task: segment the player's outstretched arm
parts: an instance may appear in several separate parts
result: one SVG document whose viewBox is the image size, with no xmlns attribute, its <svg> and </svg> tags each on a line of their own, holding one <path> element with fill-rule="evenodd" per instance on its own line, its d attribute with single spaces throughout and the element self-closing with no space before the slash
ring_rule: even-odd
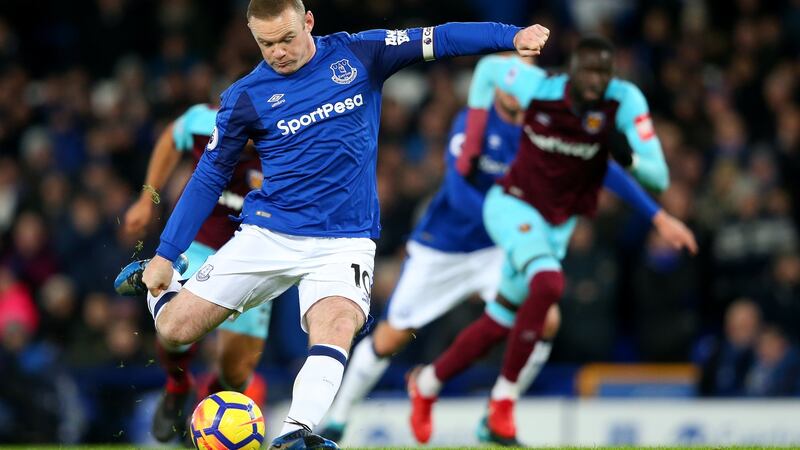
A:
<svg viewBox="0 0 800 450">
<path fill-rule="evenodd" d="M 698 246 L 694 235 L 690 229 L 681 221 L 661 209 L 654 217 L 652 222 L 658 234 L 676 250 L 687 249 L 692 255 L 696 255 L 698 251 Z"/>
<path fill-rule="evenodd" d="M 629 205 L 638 213 L 647 219 L 652 221 L 661 208 L 629 174 L 616 161 L 609 161 L 608 166 L 604 180 L 604 187 L 612 192 Z"/>
<path fill-rule="evenodd" d="M 124 218 L 124 231 L 128 236 L 133 237 L 141 235 L 152 217 L 155 206 L 159 200 L 159 193 L 166 184 L 167 180 L 174 170 L 181 158 L 181 154 L 176 147 L 173 136 L 174 130 L 174 123 L 170 123 L 161 134 L 156 143 L 150 158 L 142 191 L 138 199 L 126 212 Z"/>
<path fill-rule="evenodd" d="M 652 222 L 657 231 L 671 246 L 677 250 L 685 248 L 693 255 L 697 253 L 698 247 L 695 237 L 686 225 L 663 210 L 625 170 L 617 162 L 609 161 L 608 168 L 604 182 L 604 186 L 630 205 L 640 214 Z"/>
<path fill-rule="evenodd" d="M 381 29 L 365 31 L 351 36 L 348 46 L 366 67 L 371 77 L 381 83 L 400 69 L 415 63 L 459 56 L 479 55 L 507 51 L 516 51 L 523 55 L 532 55 L 540 53 L 549 36 L 549 30 L 539 25 L 524 28 L 492 22 L 475 22 L 469 23 L 453 22 L 431 27 L 390 30 Z"/>
</svg>

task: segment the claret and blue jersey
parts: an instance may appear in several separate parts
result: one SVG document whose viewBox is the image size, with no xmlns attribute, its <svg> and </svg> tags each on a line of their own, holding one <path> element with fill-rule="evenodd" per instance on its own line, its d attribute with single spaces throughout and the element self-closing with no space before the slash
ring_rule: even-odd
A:
<svg viewBox="0 0 800 450">
<path fill-rule="evenodd" d="M 214 132 L 203 156 L 164 230 L 157 254 L 172 260 L 185 249 L 216 202 L 248 139 L 252 139 L 261 160 L 264 181 L 261 189 L 251 192 L 245 200 L 240 220 L 279 232 L 302 236 L 378 238 L 380 229 L 376 179 L 377 144 L 382 83 L 396 71 L 410 64 L 436 58 L 510 50 L 519 27 L 490 23 L 451 23 L 434 27 L 403 30 L 375 30 L 354 34 L 341 33 L 315 38 L 316 52 L 310 61 L 296 72 L 287 76 L 277 74 L 263 61 L 248 75 L 236 82 L 223 94 Z"/>
<path fill-rule="evenodd" d="M 485 110 L 491 105 L 495 89 L 500 89 L 515 96 L 522 106 L 527 109 L 518 154 L 507 175 L 499 181 L 507 192 L 532 204 L 551 224 L 560 224 L 577 214 L 591 215 L 596 208 L 597 194 L 603 182 L 609 155 L 605 139 L 613 126 L 625 135 L 635 155 L 632 173 L 640 183 L 652 189 L 664 190 L 669 182 L 668 171 L 658 139 L 655 135 L 645 98 L 636 86 L 626 81 L 614 78 L 609 84 L 603 100 L 589 111 L 577 113 L 571 104 L 569 96 L 569 76 L 565 74 L 550 75 L 540 68 L 528 65 L 517 58 L 490 56 L 479 61 L 470 90 L 469 106 L 476 111 Z M 466 154 L 461 158 L 468 158 L 473 155 Z"/>
<path fill-rule="evenodd" d="M 523 126 L 502 120 L 494 106 L 494 83 L 491 89 L 484 89 L 482 84 L 490 84 L 485 81 L 503 79 L 503 89 L 523 100 L 523 104 L 530 104 L 534 98 L 563 108 L 559 103 L 564 94 L 566 77 L 548 77 L 542 69 L 524 64 L 520 59 L 490 56 L 482 60 L 474 77 L 470 101 L 489 108 L 474 173 L 467 182 L 457 170 L 456 161 L 462 154 L 462 147 L 465 141 L 467 124 L 466 111 L 462 111 L 454 121 L 445 158 L 445 175 L 443 185 L 433 198 L 424 215 L 412 233 L 411 239 L 427 246 L 446 252 L 470 252 L 495 245 L 485 230 L 482 213 L 484 197 L 491 186 L 507 173 L 519 150 Z M 646 217 L 651 218 L 660 208 L 621 167 L 606 157 L 596 161 L 601 167 L 599 173 L 604 185 Z M 536 116 L 546 127 L 556 128 L 562 125 L 558 121 L 570 123 L 562 114 L 544 117 L 549 113 L 544 109 L 530 109 L 527 114 Z M 572 149 L 572 154 L 590 150 L 599 144 L 588 142 Z M 545 136 L 539 146 L 557 145 L 557 139 Z M 528 180 L 547 176 L 534 172 L 526 174 Z M 566 138 L 579 138 L 580 133 L 570 133 Z M 660 154 L 660 149 L 654 141 L 654 151 Z M 584 155 L 581 160 L 592 159 L 593 155 Z M 603 122 L 588 126 L 604 127 Z M 640 153 L 650 151 L 639 146 Z M 568 109 L 560 112 L 572 114 Z"/>
</svg>

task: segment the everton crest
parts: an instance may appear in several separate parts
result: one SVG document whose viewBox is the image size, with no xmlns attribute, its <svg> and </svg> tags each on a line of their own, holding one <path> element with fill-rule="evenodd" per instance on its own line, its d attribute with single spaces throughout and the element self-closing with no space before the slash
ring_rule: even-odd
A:
<svg viewBox="0 0 800 450">
<path fill-rule="evenodd" d="M 348 59 L 342 59 L 330 65 L 330 69 L 333 71 L 332 80 L 338 84 L 350 84 L 356 77 L 358 72 L 356 68 L 352 67 Z"/>
<path fill-rule="evenodd" d="M 205 264 L 196 274 L 196 279 L 201 282 L 206 281 L 210 278 L 210 274 L 211 272 L 214 268 L 214 266 L 210 264 Z"/>
<path fill-rule="evenodd" d="M 586 114 L 583 121 L 583 126 L 586 132 L 590 134 L 596 134 L 601 131 L 605 124 L 605 113 L 596 111 L 591 111 Z"/>
</svg>

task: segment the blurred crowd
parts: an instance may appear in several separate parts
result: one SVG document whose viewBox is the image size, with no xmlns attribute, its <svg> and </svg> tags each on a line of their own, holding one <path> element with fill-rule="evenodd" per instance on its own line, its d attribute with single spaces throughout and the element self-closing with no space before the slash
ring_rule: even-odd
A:
<svg viewBox="0 0 800 450">
<path fill-rule="evenodd" d="M 571 47 L 582 33 L 602 33 L 617 45 L 617 74 L 638 84 L 647 96 L 671 171 L 672 187 L 658 199 L 669 212 L 690 224 L 701 242 L 701 254 L 694 258 L 670 249 L 635 215 L 611 195 L 603 194 L 597 219 L 579 223 L 564 264 L 568 282 L 562 303 L 564 323 L 555 345 L 553 362 L 695 362 L 704 368 L 699 391 L 709 395 L 800 395 L 798 344 L 800 337 L 800 254 L 797 249 L 800 212 L 800 0 L 596 1 L 307 0 L 317 19 L 315 34 L 376 28 L 401 28 L 451 21 L 494 19 L 524 25 L 535 21 L 551 28 L 551 40 L 537 63 L 555 71 L 566 67 Z M 125 236 L 119 221 L 139 192 L 155 136 L 192 104 L 213 102 L 227 85 L 261 58 L 244 22 L 245 0 L 88 0 L 73 2 L 7 0 L 0 4 L 0 369 L 5 379 L 36 387 L 21 394 L 0 384 L 0 443 L 9 435 L 21 441 L 78 439 L 80 427 L 62 426 L 43 439 L 35 418 L 14 416 L 7 405 L 34 400 L 58 418 L 58 409 L 78 401 L 82 385 L 73 374 L 91 367 L 149 366 L 153 357 L 153 325 L 143 301 L 114 296 L 112 278 L 129 260 L 152 255 L 160 230 L 193 165 L 186 160 L 161 196 L 160 215 L 146 236 Z M 475 57 L 410 67 L 385 83 L 378 170 L 383 232 L 379 243 L 372 311 L 379 315 L 397 279 L 408 233 L 440 181 L 450 121 L 464 104 Z M 408 358 L 430 359 L 481 306 L 473 301 L 419 336 L 430 345 L 420 346 Z M 271 337 L 267 358 L 282 368 L 304 353 L 300 331 L 283 329 Z M 85 414 L 102 416 L 102 406 Z M 109 439 L 103 429 L 95 439 Z"/>
</svg>

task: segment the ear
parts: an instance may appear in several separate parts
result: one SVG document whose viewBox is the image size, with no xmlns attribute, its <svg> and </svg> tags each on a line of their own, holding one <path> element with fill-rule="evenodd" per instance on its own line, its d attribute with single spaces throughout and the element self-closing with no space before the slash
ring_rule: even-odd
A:
<svg viewBox="0 0 800 450">
<path fill-rule="evenodd" d="M 314 16 L 312 12 L 310 11 L 306 11 L 305 18 L 305 31 L 309 33 L 313 30 L 314 24 Z"/>
</svg>

